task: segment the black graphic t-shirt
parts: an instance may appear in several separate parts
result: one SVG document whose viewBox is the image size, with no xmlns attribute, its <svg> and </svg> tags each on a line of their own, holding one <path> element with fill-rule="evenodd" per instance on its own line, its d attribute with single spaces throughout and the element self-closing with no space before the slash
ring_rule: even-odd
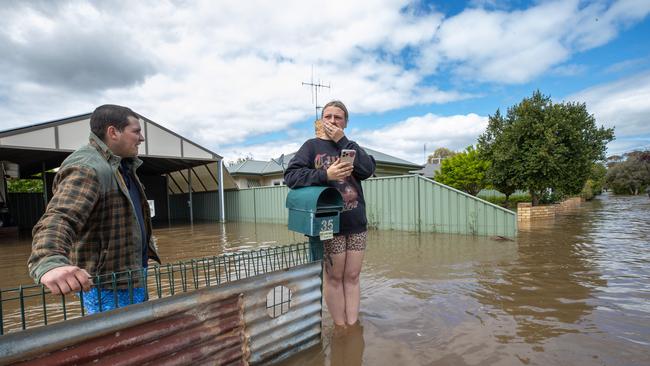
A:
<svg viewBox="0 0 650 366">
<path fill-rule="evenodd" d="M 376 166 L 374 158 L 366 153 L 356 142 L 349 140 L 344 136 L 337 144 L 333 141 L 314 138 L 306 141 L 291 160 L 285 172 L 284 177 L 285 182 L 289 188 L 296 188 L 310 186 L 333 186 L 343 195 L 344 207 L 341 217 L 339 234 L 349 235 L 362 232 L 367 229 L 367 220 L 365 210 L 365 202 L 361 185 L 361 181 L 372 176 Z M 328 181 L 326 171 L 340 155 L 342 149 L 351 149 L 356 150 L 353 173 L 343 180 L 333 181 Z"/>
</svg>

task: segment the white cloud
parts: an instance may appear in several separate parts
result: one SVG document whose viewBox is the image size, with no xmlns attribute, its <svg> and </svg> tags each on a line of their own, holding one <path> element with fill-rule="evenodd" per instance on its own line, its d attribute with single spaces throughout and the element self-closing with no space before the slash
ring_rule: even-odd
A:
<svg viewBox="0 0 650 366">
<path fill-rule="evenodd" d="M 267 2 L 227 2 L 216 5 L 210 1 L 177 4 L 170 2 L 128 2 L 128 12 L 118 3 L 97 3 L 75 2 L 46 9 L 19 5 L 7 8 L 0 13 L 11 31 L 4 40 L 9 49 L 24 45 L 59 42 L 62 49 L 77 49 L 76 53 L 62 51 L 59 62 L 64 65 L 73 65 L 97 51 L 75 40 L 81 35 L 91 35 L 100 47 L 107 38 L 120 40 L 111 42 L 107 51 L 119 45 L 137 45 L 137 52 L 129 53 L 153 66 L 153 74 L 126 75 L 124 83 L 136 83 L 131 86 L 109 87 L 96 93 L 74 92 L 63 86 L 44 83 L 33 74 L 48 75 L 48 66 L 7 64 L 4 70 L 25 70 L 24 75 L 13 77 L 0 85 L 0 95 L 6 95 L 8 101 L 0 107 L 0 120 L 9 127 L 91 111 L 99 104 L 109 102 L 127 105 L 146 116 L 217 151 L 224 145 L 243 142 L 253 136 L 286 129 L 312 114 L 310 91 L 300 83 L 309 79 L 313 65 L 321 78 L 332 83 L 333 90 L 322 95 L 320 102 L 333 97 L 341 98 L 357 113 L 383 111 L 425 103 L 440 103 L 467 98 L 467 93 L 440 90 L 432 85 L 422 85 L 424 74 L 405 68 L 398 54 L 406 47 L 418 47 L 420 43 L 432 37 L 442 17 L 438 14 L 419 16 L 400 11 L 406 1 L 379 0 L 364 3 L 330 2 L 315 5 L 302 1 L 290 1 L 281 5 Z M 34 94 L 19 86 L 26 83 L 39 85 L 41 92 Z M 109 74 L 104 70 L 93 70 L 92 75 Z"/>
<path fill-rule="evenodd" d="M 353 128 L 346 129 L 346 135 L 361 145 L 419 164 L 424 163 L 423 150 L 426 143 L 426 155 L 432 153 L 436 148 L 445 147 L 455 150 L 462 150 L 475 143 L 478 136 L 483 133 L 487 125 L 488 118 L 476 114 L 445 116 L 439 116 L 430 113 L 422 116 L 411 117 L 379 129 L 374 130 Z M 230 147 L 222 152 L 226 161 L 234 161 L 240 157 L 252 156 L 256 160 L 267 160 L 297 151 L 301 144 L 310 137 L 311 129 L 308 133 L 303 132 L 292 136 L 286 140 L 244 146 Z"/>
<path fill-rule="evenodd" d="M 527 82 L 555 67 L 559 71 L 574 52 L 604 44 L 624 27 L 646 16 L 650 10 L 647 1 L 619 1 L 609 6 L 599 2 L 585 6 L 577 0 L 546 2 L 516 11 L 471 8 L 447 19 L 441 12 L 410 12 L 408 0 L 339 1 L 314 3 L 302 1 L 270 2 L 265 1 L 183 2 L 153 1 L 9 3 L 0 10 L 3 26 L 0 30 L 0 47 L 7 56 L 0 59 L 0 129 L 90 112 L 98 105 L 109 102 L 125 105 L 220 154 L 238 156 L 232 146 L 244 144 L 257 136 L 281 131 L 293 136 L 292 126 L 313 116 L 310 91 L 300 83 L 310 79 L 312 65 L 323 82 L 331 82 L 332 90 L 322 90 L 320 102 L 334 98 L 343 99 L 351 110 L 359 114 L 377 113 L 433 103 L 444 103 L 475 97 L 470 92 L 439 87 L 432 79 L 459 86 L 468 81 L 507 83 Z M 443 118 L 482 119 L 469 113 L 461 117 L 419 116 L 445 133 L 425 137 L 415 132 L 411 148 L 406 140 L 392 141 L 380 133 L 393 130 L 361 131 L 360 137 L 368 139 L 368 145 L 410 160 L 418 160 L 423 143 L 459 149 L 473 142 L 470 131 L 461 136 L 445 130 Z M 271 156 L 271 145 L 250 152 L 257 157 Z M 410 130 L 427 123 L 408 120 L 397 125 Z"/>
<path fill-rule="evenodd" d="M 554 67 L 551 71 L 551 73 L 558 76 L 572 76 L 581 75 L 585 73 L 588 69 L 587 65 L 573 64 L 567 64 Z"/>
<path fill-rule="evenodd" d="M 235 161 L 239 158 L 251 157 L 255 160 L 259 160 L 266 161 L 278 158 L 283 154 L 289 154 L 297 151 L 303 142 L 279 142 L 275 141 L 273 142 L 244 146 L 240 146 L 235 148 L 227 148 L 221 151 L 222 156 L 224 157 L 224 161 L 229 163 Z"/>
<path fill-rule="evenodd" d="M 459 64 L 452 71 L 461 76 L 480 80 L 486 82 L 509 83 L 521 83 L 530 81 L 551 68 L 568 60 L 572 54 L 602 45 L 614 38 L 622 27 L 644 18 L 650 11 L 650 3 L 646 1 L 618 1 L 609 6 L 602 2 L 591 3 L 585 6 L 578 0 L 544 2 L 524 10 L 509 11 L 489 11 L 483 8 L 469 9 L 453 17 L 444 20 L 437 35 L 437 42 L 433 42 L 430 46 L 439 51 L 424 56 L 433 58 L 432 64 L 439 64 L 441 55 L 445 61 Z"/>
<path fill-rule="evenodd" d="M 487 127 L 488 118 L 474 114 L 446 116 L 439 116 L 430 113 L 422 116 L 412 117 L 405 120 L 378 130 L 372 130 L 353 131 L 351 137 L 364 146 L 417 163 L 423 163 L 423 148 L 426 143 L 427 154 L 432 153 L 436 148 L 445 147 L 454 150 L 461 150 L 468 146 L 476 143 L 476 139 Z"/>
<path fill-rule="evenodd" d="M 608 127 L 615 127 L 615 136 L 620 137 L 628 137 L 638 135 L 650 135 L 650 72 L 646 72 L 612 82 L 587 89 L 567 97 L 566 101 L 578 101 L 586 103 L 587 110 L 595 116 L 598 124 Z"/>
</svg>

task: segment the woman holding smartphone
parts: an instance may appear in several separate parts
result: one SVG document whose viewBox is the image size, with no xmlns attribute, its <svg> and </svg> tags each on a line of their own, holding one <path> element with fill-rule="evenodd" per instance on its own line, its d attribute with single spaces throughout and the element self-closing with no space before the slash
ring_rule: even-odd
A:
<svg viewBox="0 0 650 366">
<path fill-rule="evenodd" d="M 291 188 L 310 186 L 331 186 L 337 188 L 344 198 L 344 209 L 340 216 L 340 230 L 333 239 L 324 241 L 325 261 L 325 302 L 336 326 L 354 325 L 358 319 L 360 299 L 360 284 L 359 279 L 367 238 L 367 221 L 361 181 L 372 176 L 376 166 L 374 158 L 361 149 L 358 144 L 345 136 L 344 131 L 348 123 L 348 111 L 343 103 L 335 100 L 328 103 L 323 107 L 321 116 L 322 130 L 316 137 L 306 141 L 291 160 L 284 174 L 285 183 Z M 344 158 L 340 156 L 345 149 Z"/>
</svg>

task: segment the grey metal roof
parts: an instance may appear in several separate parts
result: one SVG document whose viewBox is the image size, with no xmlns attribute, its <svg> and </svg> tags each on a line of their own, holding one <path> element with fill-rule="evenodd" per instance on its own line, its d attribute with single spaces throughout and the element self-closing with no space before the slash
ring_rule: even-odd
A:
<svg viewBox="0 0 650 366">
<path fill-rule="evenodd" d="M 20 165 L 20 176 L 28 176 L 41 171 L 56 168 L 71 152 L 87 143 L 90 130 L 89 121 L 91 113 L 0 131 L 0 155 L 3 159 Z M 158 124 L 145 117 L 141 116 L 145 140 L 142 144 L 139 157 L 145 162 L 140 171 L 152 174 L 162 174 L 207 164 L 221 160 L 221 156 Z"/>
<path fill-rule="evenodd" d="M 434 177 L 435 173 L 440 170 L 441 164 L 428 163 L 421 169 L 408 172 L 410 173 L 419 174 L 424 176 L 430 178 Z"/>
<path fill-rule="evenodd" d="M 235 174 L 246 175 L 258 175 L 271 174 L 275 173 L 282 172 L 282 168 L 275 160 L 267 161 L 254 160 L 250 159 L 234 165 L 230 166 L 227 168 L 231 175 Z"/>
<path fill-rule="evenodd" d="M 262 175 L 279 174 L 283 172 L 282 164 L 286 168 L 289 162 L 294 157 L 295 153 L 294 152 L 271 160 L 270 161 L 248 160 L 234 165 L 227 168 L 231 175 Z M 422 165 L 416 164 L 366 147 L 362 147 L 368 154 L 373 156 L 378 164 L 408 167 L 415 169 L 422 168 Z"/>
</svg>

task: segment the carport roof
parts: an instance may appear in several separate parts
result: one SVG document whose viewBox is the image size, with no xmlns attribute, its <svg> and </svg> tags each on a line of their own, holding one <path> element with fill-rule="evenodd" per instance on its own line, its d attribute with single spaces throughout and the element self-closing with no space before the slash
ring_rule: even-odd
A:
<svg viewBox="0 0 650 366">
<path fill-rule="evenodd" d="M 91 113 L 80 115 L 8 130 L 0 131 L 0 160 L 5 160 L 18 164 L 21 177 L 27 177 L 42 171 L 58 167 L 71 152 L 87 143 L 90 131 L 89 122 Z M 145 162 L 139 171 L 149 175 L 164 174 L 221 161 L 221 156 L 183 137 L 145 117 L 140 116 L 145 141 L 141 144 L 139 157 Z"/>
</svg>

